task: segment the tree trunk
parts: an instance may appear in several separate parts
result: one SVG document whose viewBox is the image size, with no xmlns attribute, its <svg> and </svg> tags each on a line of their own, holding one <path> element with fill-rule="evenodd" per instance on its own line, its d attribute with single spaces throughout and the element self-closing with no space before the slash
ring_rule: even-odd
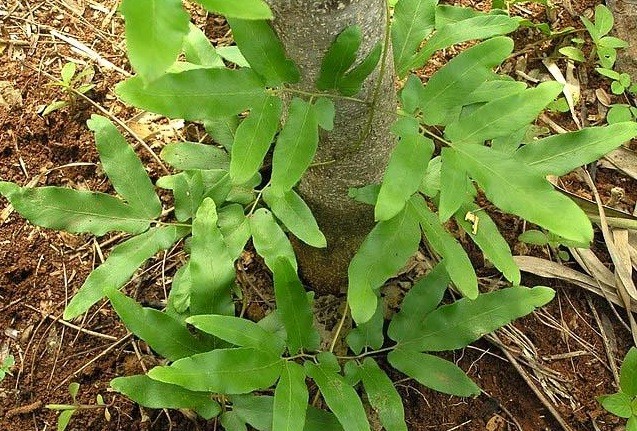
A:
<svg viewBox="0 0 637 431">
<path fill-rule="evenodd" d="M 629 48 L 618 50 L 617 71 L 628 73 L 631 77 L 633 82 L 637 82 L 637 0 L 608 0 L 607 3 L 613 13 L 615 21 L 614 31 L 616 36 L 628 42 Z"/>
<path fill-rule="evenodd" d="M 379 91 L 375 91 L 381 66 L 365 82 L 362 91 L 355 97 L 371 102 L 375 97 L 374 112 L 371 105 L 335 98 L 336 113 L 334 131 L 322 134 L 314 162 L 322 164 L 310 168 L 299 184 L 298 191 L 311 208 L 328 242 L 328 249 L 316 249 L 296 242 L 295 246 L 302 277 L 317 293 L 340 293 L 347 286 L 347 269 L 351 259 L 374 224 L 373 207 L 354 202 L 348 195 L 348 189 L 380 182 L 394 143 L 389 131 L 397 107 L 391 51 L 386 54 L 386 63 Z M 289 56 L 296 63 L 301 73 L 301 81 L 292 88 L 316 93 L 315 83 L 325 53 L 341 31 L 353 24 L 361 26 L 363 41 L 359 54 L 359 60 L 365 57 L 377 43 L 385 43 L 386 9 L 384 0 L 268 0 L 274 15 L 273 25 Z"/>
</svg>

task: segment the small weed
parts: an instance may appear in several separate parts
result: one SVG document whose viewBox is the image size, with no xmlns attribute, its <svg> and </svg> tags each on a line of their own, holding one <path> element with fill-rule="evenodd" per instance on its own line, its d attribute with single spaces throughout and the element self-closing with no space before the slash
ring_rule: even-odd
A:
<svg viewBox="0 0 637 431">
<path fill-rule="evenodd" d="M 637 349 L 632 347 L 626 356 L 620 370 L 620 390 L 616 393 L 608 395 L 604 395 L 597 398 L 603 407 L 609 412 L 619 417 L 627 419 L 626 431 L 637 431 Z"/>
<path fill-rule="evenodd" d="M 74 382 L 69 385 L 68 390 L 72 400 L 72 404 L 49 404 L 45 406 L 47 409 L 60 411 L 60 414 L 58 418 L 57 431 L 64 431 L 67 427 L 72 417 L 77 411 L 93 409 L 104 409 L 104 414 L 107 421 L 110 421 L 110 414 L 108 407 L 105 403 L 102 396 L 99 393 L 96 398 L 96 405 L 84 405 L 77 402 L 77 395 L 81 384 Z"/>
<path fill-rule="evenodd" d="M 94 75 L 94 69 L 91 67 L 85 67 L 81 72 L 77 73 L 77 65 L 72 62 L 68 62 L 63 67 L 61 71 L 61 80 L 51 83 L 52 86 L 60 86 L 63 90 L 66 97 L 62 100 L 56 100 L 45 106 L 41 113 L 42 116 L 46 116 L 55 111 L 63 108 L 67 106 L 74 106 L 77 98 L 77 93 L 85 94 L 96 86 L 91 83 Z"/>
<path fill-rule="evenodd" d="M 14 366 L 15 362 L 14 356 L 12 355 L 8 355 L 2 362 L 2 364 L 0 364 L 0 382 L 2 382 L 6 376 L 8 373 L 8 375 L 12 375 L 10 371 L 13 366 Z"/>
</svg>

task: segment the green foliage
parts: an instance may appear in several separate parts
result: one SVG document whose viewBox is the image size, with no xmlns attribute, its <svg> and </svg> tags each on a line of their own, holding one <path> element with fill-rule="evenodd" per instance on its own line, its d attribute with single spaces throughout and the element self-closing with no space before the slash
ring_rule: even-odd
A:
<svg viewBox="0 0 637 431">
<path fill-rule="evenodd" d="M 597 399 L 604 408 L 611 413 L 619 417 L 628 419 L 626 426 L 627 431 L 632 431 L 637 428 L 637 409 L 634 407 L 637 406 L 637 348 L 631 347 L 624 360 L 620 370 L 620 387 L 618 392 L 613 394 L 600 396 Z"/>
<path fill-rule="evenodd" d="M 104 411 L 105 420 L 110 421 L 111 416 L 108 407 L 99 393 L 96 397 L 96 405 L 87 405 L 81 404 L 77 401 L 77 397 L 80 387 L 79 383 L 74 382 L 69 384 L 68 391 L 72 399 L 72 404 L 49 404 L 45 405 L 45 408 L 60 412 L 57 423 L 57 431 L 65 431 L 75 413 L 85 410 L 93 410 L 97 408 L 105 410 Z"/>
<path fill-rule="evenodd" d="M 0 383 L 5 378 L 7 374 L 12 376 L 11 371 L 12 368 L 15 364 L 15 359 L 13 355 L 9 355 L 5 357 L 0 365 Z"/>
<path fill-rule="evenodd" d="M 94 76 L 94 69 L 91 67 L 85 67 L 81 72 L 77 73 L 77 63 L 69 62 L 64 64 L 61 70 L 61 80 L 54 82 L 49 85 L 61 87 L 65 95 L 65 100 L 56 100 L 47 105 L 41 112 L 41 116 L 46 116 L 57 110 L 61 109 L 67 106 L 73 107 L 75 105 L 78 95 L 83 95 L 87 93 L 95 87 L 91 82 Z"/>
<path fill-rule="evenodd" d="M 373 207 L 376 223 L 348 267 L 347 306 L 336 336 L 347 332 L 348 354 L 336 353 L 337 339 L 322 339 L 314 320 L 313 297 L 305 291 L 289 234 L 317 249 L 329 246 L 308 204 L 295 188 L 307 171 L 331 161 L 314 161 L 319 140 L 345 121 L 337 117 L 341 100 L 372 106 L 375 97 L 356 99 L 366 79 L 373 89 L 387 48 L 379 44 L 364 54 L 362 30 L 354 25 L 343 29 L 322 58 L 315 91 L 301 91 L 289 85 L 301 79 L 296 65 L 289 59 L 269 20 L 273 15 L 263 0 L 242 1 L 198 0 L 206 9 L 227 17 L 238 46 L 215 47 L 189 22 L 180 2 L 123 2 L 129 57 L 137 75 L 118 85 L 116 92 L 127 103 L 163 115 L 202 123 L 215 143 L 174 142 L 165 146 L 160 157 L 176 171 L 153 184 L 132 148 L 108 119 L 94 115 L 88 124 L 95 135 L 100 162 L 117 195 L 55 187 L 28 188 L 0 181 L 0 193 L 29 221 L 42 227 L 96 235 L 119 231 L 130 234 L 85 281 L 65 310 L 64 319 L 77 318 L 106 295 L 127 328 L 167 360 L 144 375 L 120 377 L 111 382 L 114 390 L 149 408 L 191 409 L 207 420 L 216 416 L 227 430 L 241 430 L 366 431 L 370 429 L 362 399 L 366 399 L 388 431 L 407 430 L 401 398 L 377 357 L 386 352 L 389 366 L 433 389 L 458 396 L 477 396 L 480 390 L 458 366 L 431 353 L 461 348 L 552 300 L 552 289 L 520 287 L 520 272 L 496 224 L 475 201 L 479 191 L 500 210 L 515 214 L 541 227 L 542 238 L 584 246 L 592 239 L 592 226 L 583 211 L 546 181 L 546 175 L 561 175 L 593 161 L 637 135 L 634 111 L 617 106 L 608 125 L 532 140 L 534 119 L 560 95 L 563 86 L 552 81 L 531 87 L 494 72 L 513 51 L 513 40 L 500 36 L 516 29 L 521 22 L 498 11 L 489 14 L 427 0 L 397 0 L 389 34 L 393 43 L 394 65 L 399 76 L 425 64 L 436 51 L 467 40 L 486 39 L 457 55 L 424 83 L 414 74 L 405 80 L 392 132 L 397 140 L 381 182 L 350 189 L 350 197 Z M 184 240 L 185 263 L 175 272 L 165 311 L 143 307 L 120 291 L 146 261 Z M 243 317 L 242 291 L 235 284 L 237 261 L 249 241 L 272 273 L 275 304 L 269 315 L 256 323 Z M 381 287 L 407 264 L 424 240 L 439 263 L 407 292 L 397 313 L 387 322 Z M 450 232 L 452 225 L 464 231 L 514 286 L 480 294 L 477 276 L 460 242 Z M 631 352 L 622 369 L 622 394 L 602 399 L 603 406 L 637 423 L 631 407 L 636 394 Z M 586 25 L 607 58 L 619 43 L 608 35 L 613 20 L 599 7 L 594 22 Z M 78 408 L 73 387 L 73 404 L 57 406 L 64 427 Z M 171 191 L 175 212 L 163 208 L 154 187 Z M 602 62 L 600 71 L 627 89 L 631 84 Z M 441 305 L 448 286 L 455 288 L 464 297 Z M 69 85 L 76 72 L 71 65 L 62 72 Z M 314 407 L 322 399 L 330 412 Z"/>
</svg>

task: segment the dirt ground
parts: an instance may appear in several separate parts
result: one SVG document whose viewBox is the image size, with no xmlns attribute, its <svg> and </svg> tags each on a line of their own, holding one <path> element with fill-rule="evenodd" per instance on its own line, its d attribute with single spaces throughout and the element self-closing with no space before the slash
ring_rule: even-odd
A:
<svg viewBox="0 0 637 431">
<path fill-rule="evenodd" d="M 109 381 L 116 376 L 138 373 L 157 363 L 147 346 L 131 337 L 109 307 L 102 303 L 81 320 L 69 323 L 58 320 L 66 303 L 89 273 L 105 256 L 120 237 L 73 236 L 32 226 L 10 210 L 0 198 L 0 359 L 11 353 L 17 359 L 13 374 L 0 383 L 0 428 L 7 431 L 55 430 L 57 414 L 43 407 L 49 403 L 69 403 L 68 383 L 80 382 L 79 401 L 92 406 L 98 393 L 103 396 L 108 408 L 88 408 L 74 415 L 68 430 L 221 430 L 216 421 L 197 421 L 184 412 L 143 410 L 124 397 L 109 391 Z M 158 153 L 166 135 L 188 133 L 181 126 L 159 121 L 150 122 L 116 100 L 112 88 L 131 71 L 124 54 L 123 25 L 116 13 L 116 0 L 8 0 L 0 5 L 0 179 L 35 185 L 59 185 L 107 192 L 111 190 L 98 165 L 92 136 L 85 124 L 90 115 L 104 109 L 125 122 Z M 556 299 L 546 308 L 463 350 L 446 356 L 465 369 L 484 391 L 475 400 L 451 397 L 430 391 L 396 372 L 392 375 L 405 403 L 410 431 L 484 430 L 489 431 L 526 430 L 620 431 L 620 420 L 604 412 L 594 397 L 617 390 L 613 372 L 632 343 L 630 332 L 620 323 L 627 318 L 623 309 L 613 309 L 605 299 L 568 284 L 525 276 L 525 285 L 547 284 L 557 289 Z M 185 258 L 177 247 L 151 261 L 125 289 L 128 293 L 149 304 L 164 298 L 177 263 Z M 59 88 L 50 85 L 67 61 L 95 68 L 94 88 L 88 95 L 92 103 L 80 100 L 43 118 L 42 106 L 64 97 Z M 550 19 L 554 28 L 581 27 L 578 15 L 590 15 L 595 3 L 588 0 L 573 0 L 557 6 L 548 15 L 541 5 L 522 3 L 514 12 L 539 22 Z M 557 45 L 536 30 L 522 29 L 516 35 L 516 56 L 508 63 L 512 74 L 523 58 L 529 70 L 540 67 L 539 53 L 551 53 Z M 632 212 L 637 200 L 637 181 L 603 167 L 596 174 L 596 185 L 606 202 L 613 187 L 622 187 L 625 192 L 617 207 Z M 494 212 L 494 216 L 516 252 L 547 258 L 554 256 L 547 248 L 521 244 L 516 239 L 525 226 L 515 218 Z M 228 32 L 223 21 L 195 9 L 195 20 L 217 43 L 228 43 Z M 480 253 L 464 239 L 485 289 L 500 282 L 497 272 L 485 265 Z M 608 83 L 589 75 L 582 89 L 588 114 L 596 114 L 600 106 L 591 95 L 600 87 L 608 92 Z M 246 254 L 245 272 L 261 285 L 270 282 L 259 261 Z M 562 182 L 572 193 L 590 193 L 578 178 L 566 177 Z M 146 151 L 138 149 L 155 181 L 162 173 Z M 550 115 L 553 122 L 572 131 L 572 121 L 568 115 Z M 594 248 L 607 267 L 611 265 L 600 235 Z M 422 71 L 424 76 L 444 60 L 438 58 Z M 488 4 L 473 2 L 473 7 L 486 8 Z"/>
</svg>

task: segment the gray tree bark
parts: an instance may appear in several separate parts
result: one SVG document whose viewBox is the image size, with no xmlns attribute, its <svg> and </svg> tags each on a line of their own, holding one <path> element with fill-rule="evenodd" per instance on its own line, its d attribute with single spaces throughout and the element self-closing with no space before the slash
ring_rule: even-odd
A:
<svg viewBox="0 0 637 431">
<path fill-rule="evenodd" d="M 608 0 L 607 3 L 613 13 L 615 21 L 614 31 L 616 36 L 628 42 L 629 47 L 618 51 L 617 71 L 630 74 L 633 82 L 637 82 L 637 0 Z"/>
<path fill-rule="evenodd" d="M 315 249 L 296 242 L 295 246 L 302 276 L 312 289 L 320 293 L 341 293 L 347 285 L 347 269 L 351 259 L 374 224 L 372 207 L 355 202 L 348 197 L 348 189 L 380 182 L 391 151 L 395 143 L 389 132 L 397 106 L 394 82 L 392 54 L 390 50 L 386 57 L 387 61 L 379 91 L 375 92 L 380 67 L 367 79 L 361 91 L 356 97 L 371 102 L 375 97 L 375 109 L 371 105 L 334 98 L 336 109 L 335 126 L 332 132 L 322 134 L 314 163 L 323 163 L 310 168 L 299 184 L 298 191 L 311 208 L 328 242 L 328 249 Z M 315 84 L 323 57 L 334 40 L 347 27 L 355 24 L 361 27 L 363 38 L 359 60 L 365 57 L 377 43 L 385 43 L 386 11 L 385 0 L 267 0 L 274 14 L 273 25 L 289 56 L 297 64 L 302 76 L 301 81 L 291 88 L 316 93 Z"/>
</svg>

